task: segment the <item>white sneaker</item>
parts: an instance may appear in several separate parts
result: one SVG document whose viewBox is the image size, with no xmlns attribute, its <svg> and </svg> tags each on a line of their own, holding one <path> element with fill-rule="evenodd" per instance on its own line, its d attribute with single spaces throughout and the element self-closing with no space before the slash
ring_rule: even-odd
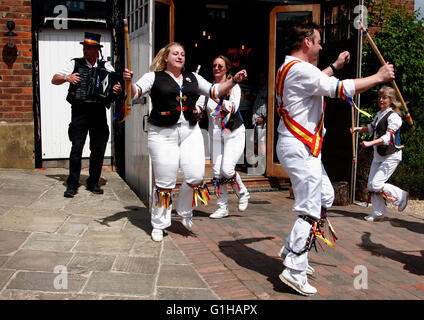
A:
<svg viewBox="0 0 424 320">
<path fill-rule="evenodd" d="M 370 214 L 370 215 L 364 217 L 365 220 L 371 222 L 373 222 L 381 220 L 383 216 L 381 215 Z"/>
<path fill-rule="evenodd" d="M 215 219 L 227 217 L 229 215 L 229 211 L 227 207 L 223 208 L 224 207 L 219 207 L 214 213 L 209 216 L 209 218 L 211 218 Z"/>
<path fill-rule="evenodd" d="M 247 209 L 248 205 L 248 200 L 250 199 L 250 195 L 247 191 L 243 194 L 240 194 L 239 202 L 239 206 L 238 207 L 239 211 L 245 211 Z"/>
<path fill-rule="evenodd" d="M 151 235 L 153 241 L 159 242 L 163 240 L 163 230 L 159 229 L 153 229 Z"/>
<path fill-rule="evenodd" d="M 405 191 L 403 191 L 402 194 L 402 200 L 401 200 L 399 205 L 398 207 L 398 211 L 402 211 L 406 208 L 408 200 L 409 193 Z"/>
<path fill-rule="evenodd" d="M 183 224 L 185 228 L 190 229 L 192 228 L 193 224 L 192 217 L 183 217 L 182 220 L 182 224 Z"/>
<path fill-rule="evenodd" d="M 280 250 L 278 254 L 280 257 L 284 259 L 286 255 L 290 252 L 288 248 L 284 245 Z M 314 268 L 312 267 L 308 264 L 306 272 L 309 275 L 313 275 L 315 272 Z"/>
<path fill-rule="evenodd" d="M 317 293 L 317 289 L 308 283 L 306 273 L 297 271 L 287 268 L 283 270 L 283 271 L 279 276 L 280 280 L 284 283 L 303 295 L 308 296 L 309 296 L 313 295 Z"/>
</svg>

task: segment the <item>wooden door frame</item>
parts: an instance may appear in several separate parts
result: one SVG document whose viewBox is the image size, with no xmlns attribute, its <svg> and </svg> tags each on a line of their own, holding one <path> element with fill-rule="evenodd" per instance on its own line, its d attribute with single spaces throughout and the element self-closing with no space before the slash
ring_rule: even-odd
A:
<svg viewBox="0 0 424 320">
<path fill-rule="evenodd" d="M 291 12 L 312 11 L 312 18 L 313 22 L 319 24 L 320 18 L 320 4 L 306 4 L 304 5 L 294 5 L 278 6 L 274 7 L 270 13 L 269 38 L 269 55 L 268 78 L 268 89 L 267 132 L 266 176 L 271 177 L 284 178 L 288 178 L 287 174 L 280 164 L 279 162 L 273 162 L 275 153 L 274 146 L 274 124 L 275 102 L 275 84 L 276 42 L 276 17 L 278 13 L 285 12 Z"/>
<path fill-rule="evenodd" d="M 155 0 L 155 2 L 158 2 L 166 4 L 170 6 L 169 17 L 169 35 L 170 42 L 173 42 L 175 38 L 174 33 L 175 35 L 175 5 L 173 0 Z"/>
</svg>

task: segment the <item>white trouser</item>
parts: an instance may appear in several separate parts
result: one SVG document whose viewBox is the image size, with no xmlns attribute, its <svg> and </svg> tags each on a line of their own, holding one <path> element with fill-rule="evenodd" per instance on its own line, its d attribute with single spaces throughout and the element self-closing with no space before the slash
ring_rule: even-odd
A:
<svg viewBox="0 0 424 320">
<path fill-rule="evenodd" d="M 313 156 L 305 145 L 295 137 L 283 137 L 279 136 L 277 143 L 277 154 L 279 161 L 290 178 L 293 190 L 295 200 L 292 209 L 297 215 L 307 215 L 317 219 L 321 219 L 321 207 L 328 208 L 332 205 L 334 198 L 334 190 L 321 161 L 321 154 L 317 157 Z M 287 244 L 290 249 L 296 252 L 302 251 L 305 247 L 306 241 L 310 233 L 311 225 L 299 217 L 295 222 L 292 230 L 287 239 Z M 300 271 L 305 271 L 308 265 L 307 252 L 299 255 L 290 252 L 286 257 L 284 261 L 284 265 L 289 268 Z"/>
<path fill-rule="evenodd" d="M 403 190 L 393 185 L 386 182 L 391 176 L 397 167 L 400 162 L 400 159 L 389 159 L 391 158 L 380 161 L 373 160 L 370 169 L 367 187 L 369 192 L 373 192 L 371 199 L 372 203 L 373 211 L 374 216 L 381 216 L 385 214 L 386 208 L 385 200 L 380 192 L 383 191 L 395 200 L 392 201 L 394 205 L 398 206 L 400 201 L 402 197 Z"/>
<path fill-rule="evenodd" d="M 187 123 L 179 123 L 170 127 L 160 127 L 149 124 L 148 137 L 148 148 L 152 163 L 153 171 L 155 179 L 155 188 L 171 189 L 175 188 L 179 166 L 183 172 L 184 181 L 180 189 L 178 199 L 176 205 L 176 210 L 179 215 L 185 217 L 192 217 L 192 212 L 193 208 L 192 204 L 193 190 L 188 184 L 194 185 L 198 185 L 203 181 L 205 166 L 204 146 L 202 133 L 198 125 L 191 126 Z M 152 206 L 151 221 L 153 228 L 162 229 L 169 227 L 171 224 L 171 215 L 172 205 L 167 210 L 163 206 L 157 207 L 153 198 Z"/>
<path fill-rule="evenodd" d="M 212 158 L 213 168 L 213 173 L 215 178 L 231 178 L 236 174 L 235 178 L 240 189 L 239 191 L 236 184 L 234 188 L 237 195 L 244 194 L 247 190 L 241 179 L 239 174 L 235 172 L 235 167 L 238 161 L 243 154 L 245 146 L 245 127 L 243 125 L 229 133 L 225 132 L 221 134 L 221 130 L 214 129 L 212 133 L 210 131 L 210 153 Z M 217 206 L 227 208 L 228 199 L 227 184 L 220 185 L 219 196 L 217 200 Z"/>
</svg>

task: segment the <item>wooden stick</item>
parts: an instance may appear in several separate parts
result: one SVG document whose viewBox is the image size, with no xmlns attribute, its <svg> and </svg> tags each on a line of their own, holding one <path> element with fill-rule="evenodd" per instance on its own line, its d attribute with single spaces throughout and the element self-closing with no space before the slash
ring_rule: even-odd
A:
<svg viewBox="0 0 424 320">
<path fill-rule="evenodd" d="M 123 120 L 122 118 L 121 122 L 125 120 L 126 116 L 130 114 L 132 103 L 132 82 L 128 79 L 125 84 L 127 97 L 125 102 Z M 123 19 L 124 27 L 125 38 L 126 54 L 126 63 L 127 69 L 131 70 L 131 65 L 130 44 L 129 37 L 128 24 L 127 19 Z"/>
<path fill-rule="evenodd" d="M 351 108 L 352 112 L 351 111 L 352 129 L 352 142 L 353 154 L 352 152 L 353 158 L 352 158 L 355 163 L 357 158 L 356 155 L 356 151 L 355 138 L 355 134 L 354 130 L 355 126 L 354 119 L 354 107 L 352 104 Z"/>
<path fill-rule="evenodd" d="M 362 21 L 359 21 L 361 28 L 363 32 L 367 37 L 373 49 L 381 63 L 384 66 L 386 63 L 383 57 L 368 31 L 362 23 Z M 403 108 L 404 109 L 407 120 L 410 125 L 413 125 L 414 123 L 411 117 L 408 109 L 400 91 L 394 79 L 393 81 L 392 79 L 391 83 L 397 94 L 398 98 L 399 98 Z"/>
</svg>

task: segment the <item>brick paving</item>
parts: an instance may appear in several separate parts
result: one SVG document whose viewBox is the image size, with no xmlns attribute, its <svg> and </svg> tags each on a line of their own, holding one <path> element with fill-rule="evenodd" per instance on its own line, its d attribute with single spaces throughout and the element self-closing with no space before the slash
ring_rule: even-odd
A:
<svg viewBox="0 0 424 320">
<path fill-rule="evenodd" d="M 282 261 L 278 253 L 292 227 L 295 217 L 291 209 L 294 200 L 289 199 L 289 191 L 252 193 L 248 209 L 244 212 L 238 212 L 236 196 L 230 194 L 230 216 L 222 219 L 211 219 L 207 217 L 216 209 L 214 197 L 207 207 L 203 206 L 196 208 L 194 219 L 194 226 L 191 232 L 186 232 L 179 222 L 179 218 L 174 216 L 175 222 L 169 230 L 169 234 L 188 259 L 217 295 L 222 299 L 301 300 L 344 299 L 379 300 L 402 299 L 415 300 L 424 299 L 424 219 L 416 215 L 398 212 L 390 208 L 382 222 L 367 222 L 362 218 L 371 212 L 371 208 L 354 205 L 332 207 L 327 214 L 339 238 L 334 249 L 321 242 L 324 250 L 317 246 L 318 252 L 311 250 L 309 254 L 310 263 L 316 270 L 315 275 L 309 277 L 310 283 L 318 289 L 318 294 L 311 297 L 302 297 L 282 283 L 277 276 L 283 269 Z M 367 276 L 367 288 L 360 280 Z M 357 285 L 355 290 L 355 277 Z"/>
</svg>

